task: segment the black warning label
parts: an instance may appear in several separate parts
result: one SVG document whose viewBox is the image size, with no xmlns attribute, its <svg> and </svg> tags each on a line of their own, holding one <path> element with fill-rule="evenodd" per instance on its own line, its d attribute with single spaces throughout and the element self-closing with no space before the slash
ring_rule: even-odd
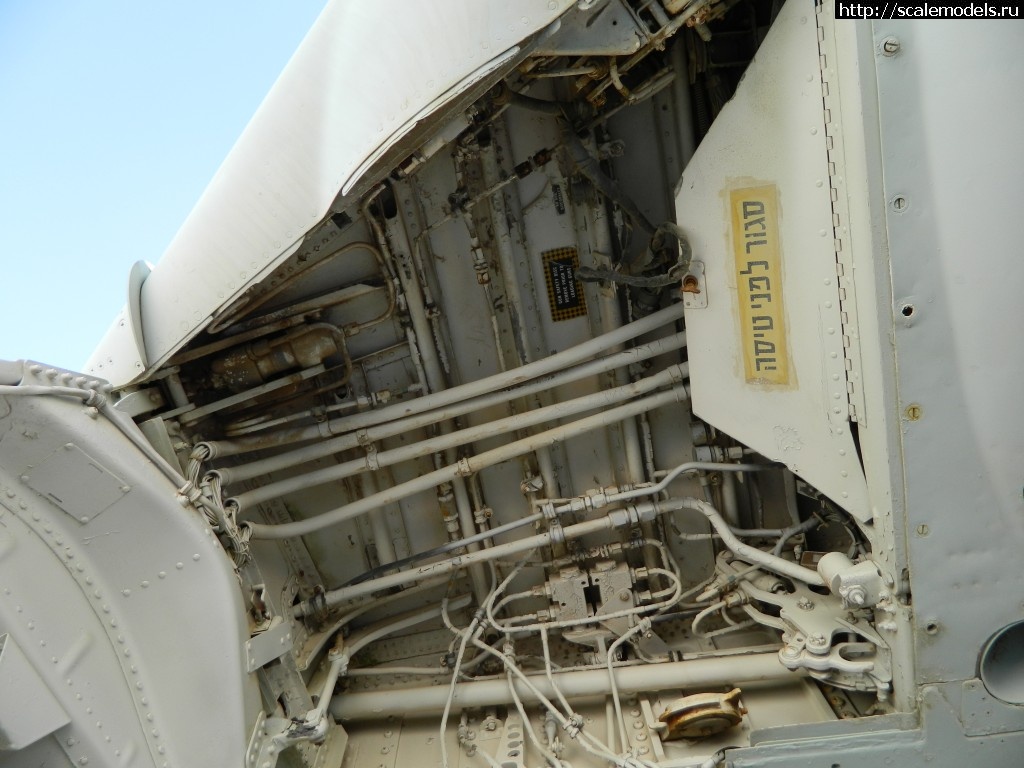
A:
<svg viewBox="0 0 1024 768">
<path fill-rule="evenodd" d="M 545 270 L 545 277 L 552 319 L 557 322 L 587 315 L 587 310 L 582 285 L 575 275 L 579 265 L 578 254 L 575 248 L 559 248 L 542 253 Z"/>
</svg>

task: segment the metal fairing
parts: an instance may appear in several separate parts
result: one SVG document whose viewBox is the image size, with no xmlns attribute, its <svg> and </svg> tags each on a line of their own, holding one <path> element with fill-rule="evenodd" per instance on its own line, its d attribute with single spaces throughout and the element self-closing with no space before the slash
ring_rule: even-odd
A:
<svg viewBox="0 0 1024 768">
<path fill-rule="evenodd" d="M 1024 75 L 1018 27 L 1009 22 L 837 22 L 831 4 L 620 0 L 409 3 L 331 2 L 159 265 L 133 270 L 128 304 L 90 362 L 92 378 L 31 363 L 0 363 L 0 765 L 159 768 L 673 767 L 1020 765 L 1024 716 L 1021 488 L 1024 360 L 1011 335 L 1024 321 L 1015 293 L 1024 276 L 1015 248 L 1024 109 L 1015 94 Z"/>
<path fill-rule="evenodd" d="M 243 645 L 248 636 L 240 594 L 231 567 L 209 527 L 194 510 L 184 510 L 173 485 L 140 453 L 125 445 L 117 428 L 81 402 L 52 397 L 11 398 L 0 401 L 0 637 L 21 649 L 37 689 L 16 687 L 7 673 L 8 649 L 0 650 L 3 711 L 0 715 L 0 764 L 16 766 L 56 765 L 241 765 L 252 719 L 260 707 L 254 678 L 245 674 Z M 65 715 L 32 732 L 27 743 L 20 741 L 15 712 L 37 705 L 45 692 L 54 698 Z M 48 382 L 43 365 L 28 365 L 22 383 Z M 193 703 L 208 698 L 217 718 Z"/>
<path fill-rule="evenodd" d="M 694 412 L 742 442 L 789 467 L 861 521 L 871 519 L 866 484 L 851 429 L 831 196 L 815 12 L 790 2 L 782 10 L 758 57 L 683 173 L 677 198 L 677 214 L 705 268 L 707 306 L 688 311 L 686 319 Z M 764 213 L 752 214 L 742 231 L 732 231 L 730 197 L 754 189 L 775 190 L 778 211 L 763 225 Z M 743 363 L 744 348 L 757 344 L 766 348 L 764 372 Z M 770 249 L 773 235 L 780 241 L 778 259 L 783 266 L 768 275 L 760 251 Z M 737 289 L 753 282 L 752 317 L 743 317 Z M 753 198 L 743 203 L 752 212 L 762 204 Z M 787 375 L 771 379 L 772 368 Z M 733 257 L 738 247 L 743 261 Z M 775 326 L 762 334 L 757 328 Z M 736 343 L 722 344 L 723 337 Z"/>
</svg>

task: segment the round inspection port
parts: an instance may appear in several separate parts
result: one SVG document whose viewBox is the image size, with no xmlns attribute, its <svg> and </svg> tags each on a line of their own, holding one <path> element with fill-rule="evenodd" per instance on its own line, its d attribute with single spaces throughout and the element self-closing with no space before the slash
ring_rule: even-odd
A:
<svg viewBox="0 0 1024 768">
<path fill-rule="evenodd" d="M 1007 703 L 1017 705 L 1024 704 L 1024 620 L 1006 626 L 993 635 L 983 648 L 980 659 L 980 676 L 987 690 L 996 698 Z"/>
</svg>

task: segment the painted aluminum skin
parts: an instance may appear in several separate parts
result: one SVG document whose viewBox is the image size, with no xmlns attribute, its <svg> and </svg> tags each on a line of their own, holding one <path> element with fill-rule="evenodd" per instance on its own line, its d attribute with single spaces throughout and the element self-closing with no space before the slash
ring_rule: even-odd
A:
<svg viewBox="0 0 1024 768">
<path fill-rule="evenodd" d="M 1024 753 L 1024 418 L 1018 210 L 1022 209 L 1024 40 L 1020 21 L 840 21 L 829 3 L 683 0 L 448 0 L 425 3 L 331 1 L 161 261 L 132 270 L 127 304 L 81 375 L 30 362 L 0 363 L 0 768 L 117 766 L 121 768 L 534 768 L 791 768 L 974 765 L 1017 768 Z"/>
</svg>

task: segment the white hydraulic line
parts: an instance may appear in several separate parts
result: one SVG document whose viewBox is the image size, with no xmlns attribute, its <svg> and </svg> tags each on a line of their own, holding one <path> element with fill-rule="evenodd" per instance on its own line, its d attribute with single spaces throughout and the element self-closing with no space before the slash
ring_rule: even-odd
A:
<svg viewBox="0 0 1024 768">
<path fill-rule="evenodd" d="M 537 632 L 544 628 L 555 628 L 564 629 L 619 618 L 635 616 L 642 613 L 660 613 L 677 604 L 683 595 L 681 582 L 677 576 L 670 571 L 653 567 L 649 571 L 667 576 L 674 583 L 670 596 L 657 602 L 637 605 L 611 612 L 598 615 L 565 620 L 553 620 L 515 626 L 498 622 L 491 611 L 488 611 L 488 618 L 493 627 L 501 632 L 509 634 L 532 632 Z M 648 518 L 641 517 L 639 521 Z"/>
<path fill-rule="evenodd" d="M 385 263 L 393 264 L 394 272 L 402 286 L 408 315 L 415 337 L 410 344 L 411 353 L 418 342 L 420 358 L 428 387 L 431 393 L 448 391 L 447 373 L 449 368 L 445 355 L 437 316 L 427 311 L 433 304 L 428 283 L 417 255 L 406 240 L 405 247 L 394 251 L 389 248 L 387 228 L 395 237 L 405 240 L 407 234 L 400 224 L 385 221 L 383 226 L 370 211 L 370 205 L 387 187 L 382 183 L 373 189 L 362 203 L 361 210 L 376 238 Z M 472 509 L 469 503 L 463 476 L 450 478 L 458 523 L 458 530 L 465 536 L 475 532 Z M 485 596 L 484 573 L 475 567 L 469 573 L 478 600 Z M 448 419 L 439 423 L 438 430 L 443 435 L 452 431 L 455 426 Z M 439 466 L 456 459 L 454 452 L 436 459 Z M 410 257 L 413 262 L 412 269 L 408 269 Z"/>
<path fill-rule="evenodd" d="M 489 528 L 485 530 L 464 538 L 447 542 L 437 547 L 417 553 L 393 562 L 377 566 L 358 577 L 356 581 L 364 581 L 389 571 L 402 569 L 412 564 L 464 548 L 468 548 L 472 551 L 476 551 L 471 545 L 476 544 L 516 529 L 527 526 L 544 518 L 540 512 L 518 519 L 494 528 Z M 325 605 L 332 605 L 328 599 Z"/>
<path fill-rule="evenodd" d="M 704 620 L 720 610 L 727 607 L 727 602 L 723 599 L 708 606 L 695 615 L 691 625 L 691 631 L 694 636 L 707 639 L 707 636 L 700 629 L 700 625 Z"/>
<path fill-rule="evenodd" d="M 671 366 L 658 374 L 636 382 L 499 419 L 493 421 L 366 456 L 264 485 L 233 497 L 234 505 L 240 510 L 245 510 L 256 504 L 301 490 L 340 480 L 362 472 L 367 472 L 481 440 L 582 413 L 607 407 L 671 384 L 680 384 L 685 376 L 680 366 Z"/>
<path fill-rule="evenodd" d="M 695 509 L 705 514 L 721 536 L 723 529 L 728 534 L 721 537 L 726 547 L 739 557 L 772 571 L 809 584 L 825 585 L 817 572 L 743 543 L 733 534 L 716 509 L 694 497 L 655 502 L 647 502 L 627 509 L 611 511 L 608 516 L 561 528 L 559 534 L 548 531 L 453 558 L 423 565 L 330 591 L 321 598 L 328 605 L 335 605 L 382 590 L 444 575 L 476 563 L 499 560 L 536 548 L 549 545 L 556 534 L 567 540 L 653 518 L 657 514 L 671 513 L 683 509 Z M 658 604 L 634 607 L 601 618 L 631 615 L 648 610 L 656 609 L 663 603 L 670 604 L 706 586 L 701 585 L 696 589 Z M 496 623 L 498 630 L 515 632 L 536 630 L 542 625 L 511 627 Z M 575 620 L 562 624 L 571 625 L 591 622 L 592 618 Z M 665 575 L 674 576 L 670 570 Z M 546 626 L 557 626 L 557 622 Z M 695 505 L 703 505 L 706 510 Z M 452 542 L 453 547 L 460 542 Z"/>
<path fill-rule="evenodd" d="M 445 667 L 387 666 L 383 665 L 374 667 L 362 667 L 352 668 L 346 673 L 346 677 L 372 677 L 388 675 L 410 676 L 414 675 L 425 676 L 447 676 L 451 674 L 451 670 Z"/>
<path fill-rule="evenodd" d="M 223 481 L 227 485 L 324 457 L 372 442 L 417 430 L 435 423 L 532 395 L 621 367 L 634 364 L 682 348 L 686 342 L 685 332 L 676 334 L 588 362 L 550 376 L 507 390 L 481 396 L 444 408 L 327 438 L 306 446 L 238 466 L 220 469 Z M 221 455 L 232 455 L 232 441 L 212 441 L 200 444 L 209 447 L 211 457 Z M 322 437 L 322 424 L 302 431 L 310 433 L 294 441 Z M 327 431 L 333 434 L 334 429 L 328 421 Z M 688 371 L 686 364 L 680 364 L 683 370 Z"/>
<path fill-rule="evenodd" d="M 474 638 L 474 644 L 490 655 L 502 662 L 508 672 L 514 674 L 517 682 L 521 684 L 541 703 L 563 728 L 588 753 L 608 762 L 618 768 L 636 768 L 641 765 L 645 768 L 653 768 L 652 763 L 632 757 L 619 757 L 615 755 L 595 737 L 582 729 L 583 721 L 574 713 L 572 717 L 565 717 L 550 700 L 515 663 L 513 658 L 507 653 L 497 651 Z M 514 682 L 510 680 L 509 689 L 510 695 L 517 708 L 521 708 L 520 698 Z"/>
<path fill-rule="evenodd" d="M 326 608 L 369 595 L 376 591 L 406 584 L 430 577 L 430 585 L 439 584 L 438 578 L 460 568 L 467 562 L 464 556 L 426 565 L 415 569 L 409 568 L 396 573 L 329 591 L 315 600 L 298 604 L 294 609 L 295 616 L 307 615 L 317 608 Z M 473 561 L 499 561 L 507 556 L 519 554 L 529 548 L 543 546 L 550 542 L 551 532 L 544 532 L 528 538 L 489 548 L 474 556 Z M 461 548 L 468 543 L 475 542 L 516 529 L 540 520 L 542 515 L 536 514 L 462 540 L 451 542 L 421 555 L 431 557 Z M 644 516 L 655 510 L 660 514 L 673 512 L 688 507 L 688 498 L 641 505 L 636 508 L 638 515 Z M 605 529 L 604 518 L 563 529 L 562 534 L 568 539 Z M 682 594 L 679 599 L 687 598 L 707 587 L 712 579 Z M 740 531 L 738 535 L 756 534 L 760 536 L 780 533 L 772 530 Z M 757 549 L 763 556 L 792 566 L 796 565 Z M 622 615 L 631 615 L 653 606 L 641 606 L 627 611 Z M 368 603 L 354 610 L 361 612 L 374 604 Z M 599 527 L 579 529 L 579 525 L 594 526 L 596 522 Z M 513 631 L 526 630 L 530 627 L 515 627 Z M 758 564 L 747 570 L 752 570 L 762 566 Z M 402 560 L 395 566 L 404 565 Z"/>
<path fill-rule="evenodd" d="M 535 361 L 533 349 L 550 350 L 543 324 L 538 324 L 534 330 L 537 347 L 530 347 L 527 316 L 523 309 L 525 304 L 516 268 L 517 259 L 513 241 L 517 233 L 522 245 L 526 242 L 523 230 L 523 213 L 517 185 L 512 185 L 507 191 L 494 192 L 489 203 L 493 232 L 492 242 L 497 251 L 500 279 L 504 286 L 507 305 L 507 319 L 511 326 L 519 366 Z M 504 175 L 500 167 L 500 156 L 511 157 L 513 153 L 505 121 L 495 121 L 490 146 L 480 150 L 481 166 L 486 185 Z M 558 477 L 550 448 L 540 448 L 535 453 L 537 468 L 546 488 L 554 490 L 558 488 Z M 526 406 L 528 410 L 543 406 L 539 394 L 528 399 Z M 496 322 L 495 306 L 491 305 L 490 312 Z M 532 289 L 532 280 L 526 284 Z M 467 214 L 467 226 L 471 221 Z"/>
<path fill-rule="evenodd" d="M 377 591 L 425 579 L 446 575 L 473 564 L 508 558 L 549 544 L 556 535 L 551 529 L 534 535 L 445 560 L 426 564 L 364 582 L 332 590 L 325 595 L 325 599 L 334 604 L 371 594 Z M 603 517 L 558 529 L 560 537 L 568 540 L 603 531 L 634 524 L 642 518 L 655 515 L 655 504 L 646 503 L 627 510 L 616 510 Z M 651 606 L 643 606 L 638 609 L 643 610 Z"/>
<path fill-rule="evenodd" d="M 609 503 L 616 503 L 640 497 L 654 495 L 664 490 L 680 475 L 688 472 L 701 471 L 719 471 L 736 472 L 759 471 L 773 468 L 772 465 L 758 464 L 742 464 L 718 462 L 707 462 L 691 461 L 679 465 L 672 469 L 656 484 L 612 494 L 607 497 Z"/>
<path fill-rule="evenodd" d="M 299 659 L 300 669 L 305 669 L 303 663 L 308 664 L 308 660 L 318 655 L 323 648 L 340 629 L 369 610 L 379 608 L 402 599 L 406 599 L 439 586 L 445 582 L 444 578 L 424 581 L 398 592 L 382 596 L 372 600 L 367 600 L 362 604 L 354 607 L 332 623 L 330 627 L 318 634 L 319 639 L 303 648 L 303 657 Z M 310 604 L 314 601 L 307 601 L 296 606 L 293 610 L 293 616 L 298 617 L 314 613 L 316 609 Z M 326 607 L 329 603 L 318 603 L 318 607 Z"/>
<path fill-rule="evenodd" d="M 442 762 L 442 768 L 448 768 L 446 737 L 447 722 L 452 705 L 455 689 L 460 672 L 467 645 L 480 630 L 484 606 L 491 605 L 499 588 L 496 583 L 497 573 L 492 565 L 490 571 L 492 580 L 490 589 L 481 601 L 466 630 L 459 630 L 450 620 L 448 611 L 449 599 L 445 596 L 440 605 L 440 614 L 445 626 L 460 638 L 459 646 L 448 689 L 448 693 L 441 719 L 439 731 Z M 523 569 L 521 564 L 513 570 L 502 584 L 506 585 Z"/>
<path fill-rule="evenodd" d="M 608 648 L 606 655 L 606 664 L 611 697 L 614 705 L 615 714 L 619 729 L 619 737 L 624 749 L 629 742 L 619 694 L 613 662 L 615 653 L 620 646 L 634 636 L 651 629 L 651 621 L 645 618 L 614 640 Z"/>
<path fill-rule="evenodd" d="M 422 413 L 500 390 L 511 388 L 532 380 L 558 372 L 584 362 L 592 361 L 607 350 L 634 338 L 656 330 L 683 317 L 683 304 L 677 303 L 641 319 L 562 351 L 523 366 L 387 407 L 332 420 L 330 429 L 339 433 L 379 424 Z M 266 448 L 268 444 L 265 436 L 252 440 L 218 441 L 213 455 L 227 455 Z M 289 430 L 285 437 L 288 442 L 324 437 L 318 426 L 307 430 Z"/>
<path fill-rule="evenodd" d="M 673 662 L 616 668 L 617 683 L 622 694 L 680 689 L 693 689 L 758 681 L 780 681 L 800 679 L 801 671 L 792 671 L 783 666 L 776 652 L 704 658 Z M 395 691 L 349 692 L 334 698 L 329 709 L 341 722 L 381 718 L 382 711 L 393 717 L 440 715 L 449 691 L 443 686 L 424 686 L 404 689 L 397 696 Z M 457 683 L 453 699 L 453 708 L 478 708 L 511 704 L 505 679 Z M 602 697 L 607 694 L 608 674 L 605 668 L 582 671 L 555 671 L 554 678 L 558 687 L 567 698 Z M 549 698 L 557 696 L 544 672 L 527 676 L 530 688 L 517 679 L 515 684 L 519 695 L 528 700 L 539 701 L 532 688 Z"/>
<path fill-rule="evenodd" d="M 328 655 L 329 665 L 327 674 L 317 705 L 300 719 L 295 718 L 288 729 L 273 739 L 283 745 L 305 741 L 319 741 L 326 733 L 329 723 L 325 716 L 337 681 L 346 671 L 351 658 L 361 649 L 383 637 L 440 616 L 442 607 L 439 605 L 408 612 L 367 628 L 335 645 Z M 470 595 L 464 595 L 452 601 L 460 608 L 470 604 Z"/>
<path fill-rule="evenodd" d="M 738 557 L 751 563 L 755 563 L 771 571 L 808 584 L 819 586 L 827 586 L 821 576 L 817 572 L 744 543 L 734 534 L 719 512 L 707 502 L 694 498 L 688 498 L 677 501 L 681 507 L 699 512 L 707 518 L 721 538 L 724 545 Z"/>
<path fill-rule="evenodd" d="M 554 680 L 547 627 L 540 631 L 540 633 L 545 670 L 545 674 L 553 692 L 561 705 L 565 711 L 566 715 L 571 717 L 574 712 L 571 706 L 558 687 Z"/>
<path fill-rule="evenodd" d="M 385 506 L 371 511 L 368 515 L 374 544 L 379 564 L 386 564 L 395 562 L 397 558 L 391 526 L 388 517 L 388 511 Z M 379 491 L 376 473 L 367 472 L 361 479 L 366 489 L 371 493 Z M 401 515 L 396 515 L 398 519 L 404 529 L 404 521 Z"/>
<path fill-rule="evenodd" d="M 430 489 L 458 477 L 464 477 L 486 468 L 530 452 L 543 445 L 551 445 L 588 432 L 619 420 L 672 403 L 686 400 L 688 395 L 685 387 L 677 387 L 606 411 L 507 444 L 472 457 L 462 459 L 456 463 L 306 520 L 274 525 L 246 523 L 251 529 L 253 539 L 280 539 L 308 535 L 359 516 L 379 506 L 393 503 L 416 493 Z"/>
<path fill-rule="evenodd" d="M 519 716 L 529 740 L 545 759 L 546 763 L 553 768 L 560 768 L 561 763 L 555 754 L 544 745 L 538 737 L 531 721 L 516 690 L 512 668 L 506 664 L 506 679 L 510 696 Z"/>
<path fill-rule="evenodd" d="M 439 618 L 441 614 L 441 605 L 437 604 L 403 613 L 378 624 L 357 631 L 347 638 L 341 650 L 341 654 L 344 659 L 343 671 L 345 670 L 350 659 L 363 648 L 386 636 L 407 628 L 417 625 L 435 618 Z M 469 605 L 471 599 L 470 595 L 463 595 L 448 601 L 450 608 L 456 611 Z"/>
<path fill-rule="evenodd" d="M 546 547 L 551 543 L 552 532 L 547 530 L 538 534 L 448 559 L 426 564 L 389 574 L 371 581 L 340 588 L 327 593 L 327 599 L 335 604 L 383 590 L 426 579 L 432 579 L 476 563 L 507 558 L 540 547 Z M 566 540 L 573 539 L 616 527 L 611 517 L 601 517 L 596 519 L 567 526 L 560 529 Z M 625 512 L 620 524 L 629 524 L 629 516 Z"/>
</svg>

